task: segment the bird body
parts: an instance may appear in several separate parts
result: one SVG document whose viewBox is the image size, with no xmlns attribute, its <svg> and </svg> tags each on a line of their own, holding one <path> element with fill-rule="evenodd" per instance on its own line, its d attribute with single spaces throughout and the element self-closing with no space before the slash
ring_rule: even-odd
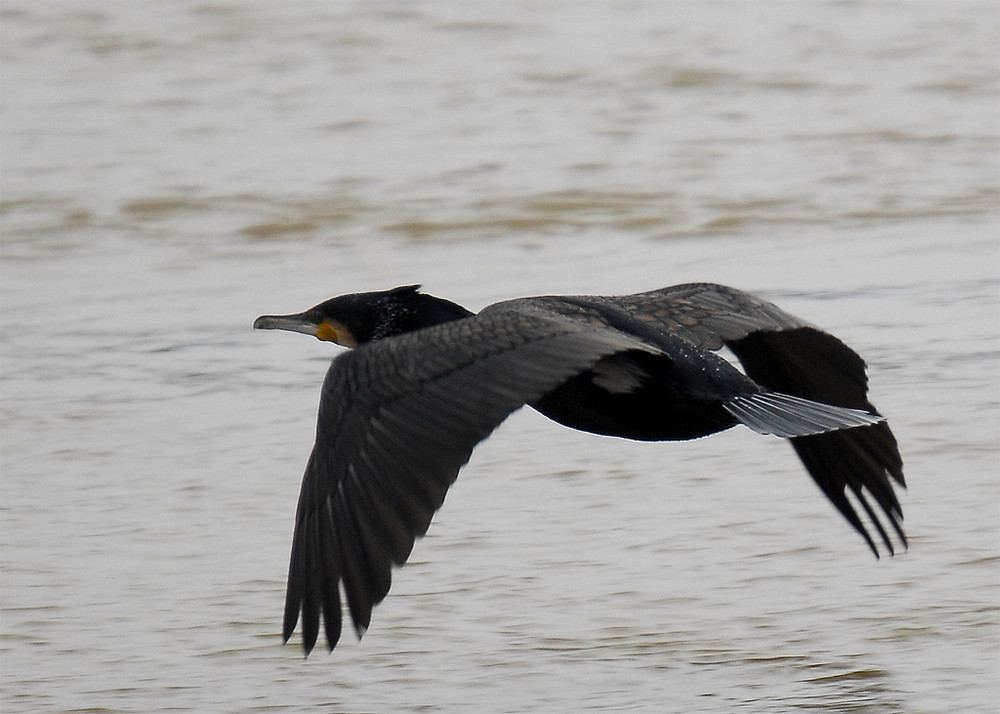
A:
<svg viewBox="0 0 1000 714">
<path fill-rule="evenodd" d="M 301 616 L 306 654 L 317 641 L 321 614 L 330 650 L 341 637 L 341 586 L 358 636 L 369 627 L 372 608 L 389 593 L 392 566 L 404 563 L 477 443 L 486 438 L 509 414 L 526 404 L 558 422 L 581 431 L 647 441 L 691 439 L 743 424 L 756 431 L 788 437 L 817 484 L 878 555 L 878 549 L 845 493 L 851 491 L 891 554 L 894 543 L 866 498 L 872 496 L 903 545 L 902 514 L 891 481 L 904 485 L 900 455 L 889 427 L 868 401 L 863 360 L 838 339 L 760 299 L 732 288 L 702 282 L 620 297 L 552 296 L 513 299 L 492 305 L 475 314 L 452 302 L 419 292 L 418 285 L 336 297 L 300 314 L 257 318 L 255 328 L 296 330 L 355 349 L 334 358 L 323 384 L 314 448 L 307 465 L 296 514 L 283 631 L 286 642 Z M 725 346 L 740 360 L 745 372 L 714 352 Z"/>
</svg>

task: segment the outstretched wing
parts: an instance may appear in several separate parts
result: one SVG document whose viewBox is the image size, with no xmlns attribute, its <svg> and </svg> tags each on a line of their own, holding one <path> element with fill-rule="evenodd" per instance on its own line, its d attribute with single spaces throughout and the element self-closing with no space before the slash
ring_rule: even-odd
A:
<svg viewBox="0 0 1000 714">
<path fill-rule="evenodd" d="M 288 579 L 283 633 L 287 642 L 301 613 L 304 650 L 309 653 L 317 640 L 321 614 L 330 650 L 341 635 L 340 583 L 359 637 L 369 626 L 372 608 L 389 592 L 392 566 L 406 562 L 416 537 L 423 535 L 476 444 L 488 436 L 509 414 L 605 356 L 628 349 L 654 350 L 620 333 L 554 316 L 513 309 L 500 310 L 366 344 L 333 360 L 323 386 L 315 445 L 307 466 L 299 498 Z"/>
<path fill-rule="evenodd" d="M 867 378 L 863 359 L 839 339 L 753 295 L 722 285 L 702 283 L 676 286 L 611 300 L 638 320 L 683 339 L 699 347 L 715 350 L 727 345 L 738 358 L 749 376 L 765 388 L 823 403 L 878 413 L 867 398 Z M 867 542 L 877 557 L 878 549 L 847 495 L 848 488 L 890 553 L 894 552 L 893 542 L 868 499 L 873 498 L 903 545 L 907 542 L 902 527 L 902 511 L 892 485 L 892 480 L 905 487 L 901 458 L 895 438 L 887 423 L 789 439 L 819 488 Z"/>
</svg>

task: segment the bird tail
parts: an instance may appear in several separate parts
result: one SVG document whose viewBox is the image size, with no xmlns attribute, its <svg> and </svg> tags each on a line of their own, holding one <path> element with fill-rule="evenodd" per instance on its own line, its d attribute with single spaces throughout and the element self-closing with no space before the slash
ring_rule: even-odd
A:
<svg viewBox="0 0 1000 714">
<path fill-rule="evenodd" d="M 722 406 L 741 423 L 760 434 L 771 434 L 784 438 L 806 436 L 844 429 L 871 425 L 884 421 L 882 416 L 862 410 L 830 405 L 782 393 L 765 391 L 751 394 L 741 394 L 723 401 Z"/>
</svg>

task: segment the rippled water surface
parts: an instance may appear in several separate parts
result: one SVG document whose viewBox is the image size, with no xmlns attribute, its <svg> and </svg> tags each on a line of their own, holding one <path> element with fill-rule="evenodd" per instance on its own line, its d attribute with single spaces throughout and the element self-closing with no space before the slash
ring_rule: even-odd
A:
<svg viewBox="0 0 1000 714">
<path fill-rule="evenodd" d="M 2 711 L 354 711 L 995 712 L 1000 696 L 998 605 L 1000 533 L 997 9 L 994 3 L 437 3 L 7 2 L 2 7 L 1 463 Z M 416 282 L 473 308 L 525 293 L 627 293 L 691 280 L 711 280 L 759 292 L 842 337 L 867 357 L 874 401 L 893 423 L 906 460 L 908 553 L 877 561 L 813 486 L 787 445 L 742 430 L 684 444 L 638 444 L 571 432 L 528 412 L 518 413 L 478 449 L 363 638 L 305 659 L 278 634 L 298 481 L 311 445 L 320 381 L 335 348 L 301 336 L 250 330 L 260 313 L 297 311 L 337 293 Z"/>
</svg>

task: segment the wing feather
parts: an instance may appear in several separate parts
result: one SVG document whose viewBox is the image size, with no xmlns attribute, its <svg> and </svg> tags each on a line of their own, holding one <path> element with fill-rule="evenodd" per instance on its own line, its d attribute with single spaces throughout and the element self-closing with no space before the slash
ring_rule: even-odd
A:
<svg viewBox="0 0 1000 714">
<path fill-rule="evenodd" d="M 623 307 L 632 312 L 635 318 L 648 324 L 666 324 L 668 332 L 696 346 L 715 350 L 727 345 L 737 357 L 751 379 L 767 389 L 839 407 L 844 407 L 879 414 L 867 398 L 867 378 L 864 360 L 838 338 L 760 298 L 726 286 L 699 282 L 621 298 Z M 878 549 L 845 493 L 849 488 L 891 554 L 894 550 L 891 539 L 863 494 L 870 493 L 905 548 L 906 540 L 902 527 L 902 511 L 891 482 L 906 487 L 898 445 L 887 423 L 883 423 L 789 439 L 812 478 L 845 518 L 860 533 L 877 556 Z"/>
<path fill-rule="evenodd" d="M 654 291 L 610 299 L 631 313 L 635 319 L 671 333 L 702 349 L 717 350 L 729 342 L 759 331 L 778 331 L 813 326 L 799 318 L 758 297 L 730 287 L 709 283 L 693 283 L 673 286 Z"/>
<path fill-rule="evenodd" d="M 416 538 L 425 533 L 432 517 L 477 443 L 490 434 L 510 413 L 611 353 L 633 349 L 656 350 L 614 330 L 598 328 L 556 315 L 511 308 L 366 344 L 333 360 L 324 384 L 314 448 L 303 479 L 292 545 L 283 632 L 287 641 L 301 614 L 304 647 L 307 654 L 317 641 L 321 618 L 325 622 L 328 647 L 332 649 L 342 632 L 339 587 L 343 587 L 352 621 L 359 636 L 369 627 L 372 609 L 390 591 L 392 566 L 406 562 Z"/>
<path fill-rule="evenodd" d="M 727 347 L 738 357 L 748 376 L 765 389 L 825 404 L 879 414 L 867 398 L 867 379 L 864 360 L 838 338 L 760 298 L 731 287 L 708 283 L 691 283 L 628 296 L 545 298 L 554 308 L 600 323 L 611 319 L 671 353 L 670 341 L 679 339 L 699 349 L 716 350 Z M 860 494 L 871 493 L 903 545 L 907 544 L 901 527 L 902 513 L 892 487 L 893 481 L 905 487 L 898 445 L 886 422 L 877 424 L 806 436 L 791 436 L 790 441 L 815 482 L 878 556 L 878 550 L 845 492 L 849 488 L 864 510 L 872 510 Z M 870 518 L 881 537 L 883 530 L 878 518 Z"/>
</svg>

